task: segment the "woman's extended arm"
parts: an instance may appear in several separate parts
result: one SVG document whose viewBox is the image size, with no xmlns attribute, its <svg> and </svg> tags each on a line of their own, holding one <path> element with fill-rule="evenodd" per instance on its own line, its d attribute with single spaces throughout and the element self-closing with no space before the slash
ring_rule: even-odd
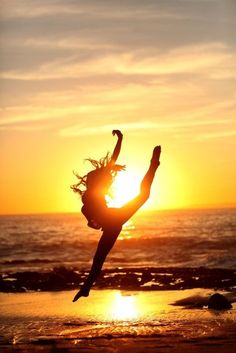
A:
<svg viewBox="0 0 236 353">
<path fill-rule="evenodd" d="M 117 142 L 112 155 L 111 160 L 112 164 L 115 164 L 116 160 L 117 160 L 120 153 L 121 147 L 123 136 L 120 130 L 114 130 L 112 131 L 113 137 L 115 134 L 118 138 Z"/>
</svg>

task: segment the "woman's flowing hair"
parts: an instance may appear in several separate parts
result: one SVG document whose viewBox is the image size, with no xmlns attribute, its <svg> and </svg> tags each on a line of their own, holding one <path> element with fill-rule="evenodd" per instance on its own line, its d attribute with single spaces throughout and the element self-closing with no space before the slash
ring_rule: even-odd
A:
<svg viewBox="0 0 236 353">
<path fill-rule="evenodd" d="M 110 153 L 108 151 L 106 155 L 107 156 L 100 158 L 97 162 L 97 160 L 90 158 L 85 159 L 85 161 L 89 161 L 95 169 L 103 168 L 107 166 L 108 166 L 111 161 Z"/>
<path fill-rule="evenodd" d="M 86 190 L 87 186 L 87 174 L 83 176 L 78 175 L 75 171 L 74 174 L 77 178 L 78 179 L 78 183 L 71 185 L 71 189 L 76 193 L 77 193 L 82 197 Z M 110 153 L 108 152 L 105 157 L 103 157 L 98 160 L 97 160 L 90 158 L 85 159 L 85 161 L 89 161 L 95 169 L 96 170 L 107 167 L 110 164 L 111 160 Z"/>
</svg>

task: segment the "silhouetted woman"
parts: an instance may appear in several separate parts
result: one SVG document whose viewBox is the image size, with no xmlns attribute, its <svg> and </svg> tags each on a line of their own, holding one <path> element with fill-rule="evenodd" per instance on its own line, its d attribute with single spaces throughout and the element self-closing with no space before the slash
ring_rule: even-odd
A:
<svg viewBox="0 0 236 353">
<path fill-rule="evenodd" d="M 119 130 L 113 130 L 112 134 L 117 136 L 118 138 L 113 154 L 109 159 L 109 153 L 103 158 L 98 161 L 89 159 L 95 169 L 83 177 L 77 176 L 79 182 L 71 187 L 73 190 L 81 195 L 83 204 L 81 211 L 88 221 L 87 225 L 97 230 L 102 229 L 102 235 L 97 248 L 89 275 L 80 289 L 73 299 L 74 303 L 82 296 L 87 297 L 92 286 L 99 275 L 106 257 L 112 248 L 117 238 L 121 231 L 122 227 L 146 201 L 149 197 L 151 187 L 155 173 L 160 163 L 159 159 L 161 151 L 161 147 L 157 145 L 154 149 L 149 168 L 141 183 L 140 194 L 120 208 L 111 208 L 107 206 L 105 196 L 108 192 L 110 187 L 117 172 L 125 169 L 125 166 L 115 164 L 120 152 L 123 136 Z M 81 186 L 86 188 L 81 191 Z"/>
</svg>

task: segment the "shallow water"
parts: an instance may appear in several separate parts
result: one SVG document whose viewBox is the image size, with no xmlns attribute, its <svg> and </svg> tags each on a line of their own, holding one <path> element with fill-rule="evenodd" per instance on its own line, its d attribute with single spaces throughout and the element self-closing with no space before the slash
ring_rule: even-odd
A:
<svg viewBox="0 0 236 353">
<path fill-rule="evenodd" d="M 194 353 L 203 352 L 211 353 L 221 352 L 222 348 L 229 353 L 235 353 L 236 337 L 236 307 L 230 310 L 218 312 L 206 309 L 189 309 L 171 304 L 186 297 L 186 304 L 189 296 L 199 296 L 205 300 L 212 294 L 212 290 L 195 289 L 195 290 L 144 292 L 109 290 L 92 290 L 89 298 L 82 298 L 76 303 L 70 302 L 74 296 L 74 291 L 51 293 L 40 293 L 0 294 L 0 351 L 6 353 L 19 352 L 23 353 L 40 352 L 48 353 L 57 352 L 68 353 L 78 351 L 86 353 L 92 352 L 111 353 L 124 353 L 128 352 L 137 353 L 147 352 L 152 353 L 160 351 L 164 353 L 190 351 Z"/>
<path fill-rule="evenodd" d="M 109 290 L 92 291 L 89 298 L 82 298 L 76 303 L 71 302 L 74 292 L 42 293 L 12 294 L 0 294 L 1 302 L 0 306 L 1 312 L 0 330 L 3 339 L 11 343 L 24 343 L 39 340 L 68 338 L 73 339 L 106 338 L 109 334 L 111 338 L 136 336 L 149 337 L 156 335 L 170 335 L 174 332 L 182 337 L 191 338 L 210 335 L 219 333 L 225 324 L 236 325 L 236 312 L 235 308 L 229 311 L 217 312 L 206 309 L 186 309 L 171 305 L 176 301 L 194 295 L 199 295 L 206 298 L 213 293 L 209 290 L 194 290 L 154 292 L 141 292 Z"/>
</svg>

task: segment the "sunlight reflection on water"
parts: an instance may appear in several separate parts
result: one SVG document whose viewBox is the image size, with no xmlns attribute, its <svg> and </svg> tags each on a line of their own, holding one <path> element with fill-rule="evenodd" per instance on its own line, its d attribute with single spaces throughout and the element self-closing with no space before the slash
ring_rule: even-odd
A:
<svg viewBox="0 0 236 353">
<path fill-rule="evenodd" d="M 129 221 L 125 223 L 120 234 L 118 239 L 121 240 L 129 239 L 133 238 L 133 236 L 132 232 L 135 228 L 134 224 L 133 224 L 132 220 L 129 220 Z"/>
<path fill-rule="evenodd" d="M 141 336 L 150 337 L 162 335 L 172 337 L 175 333 L 184 337 L 198 337 L 219 334 L 222 325 L 229 323 L 235 327 L 235 309 L 216 314 L 208 309 L 184 309 L 178 306 L 170 305 L 178 300 L 199 294 L 205 297 L 209 295 L 209 290 L 195 289 L 194 290 L 172 291 L 152 291 L 138 292 L 110 290 L 92 290 L 90 298 L 81 298 L 78 303 L 72 303 L 73 291 L 53 293 L 48 292 L 40 293 L 0 294 L 0 303 L 1 314 L 4 319 L 0 324 L 0 328 L 9 341 L 15 344 L 30 341 L 40 342 L 40 340 L 64 338 L 69 339 L 107 338 L 136 337 Z"/>
<path fill-rule="evenodd" d="M 137 319 L 138 315 L 137 299 L 136 296 L 132 295 L 124 295 L 123 296 L 121 292 L 116 292 L 114 297 L 114 301 L 110 303 L 112 304 L 111 312 L 112 315 L 111 315 L 114 320 L 128 320 Z"/>
</svg>

